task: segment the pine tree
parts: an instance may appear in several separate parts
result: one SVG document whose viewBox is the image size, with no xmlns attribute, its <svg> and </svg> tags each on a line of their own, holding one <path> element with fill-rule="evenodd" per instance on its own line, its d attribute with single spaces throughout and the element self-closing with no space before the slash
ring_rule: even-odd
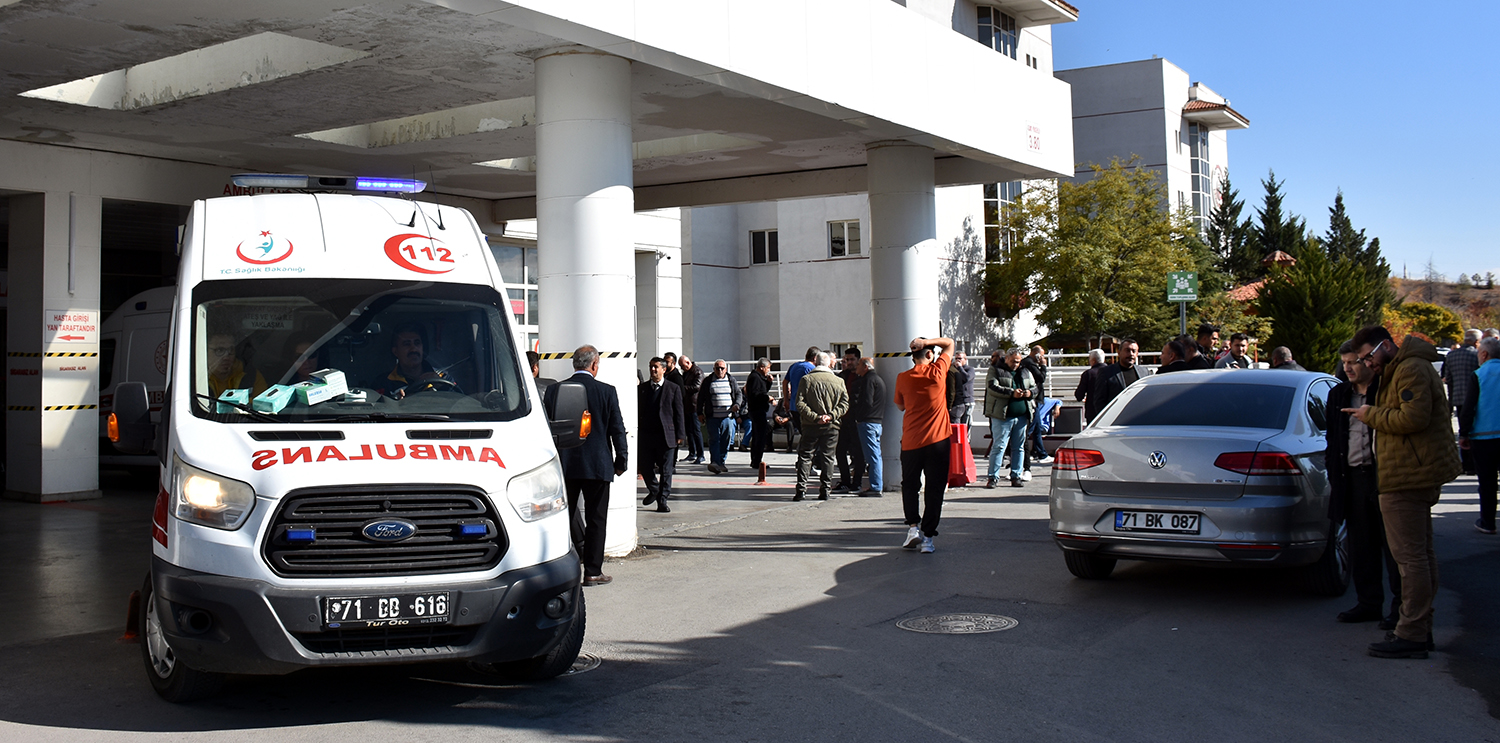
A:
<svg viewBox="0 0 1500 743">
<path fill-rule="evenodd" d="M 1343 195 L 1341 189 L 1336 192 L 1335 204 L 1330 208 L 1330 226 L 1323 239 L 1324 247 L 1331 258 L 1346 258 L 1357 261 L 1364 257 L 1364 252 L 1367 242 L 1364 230 L 1355 230 L 1345 208 Z"/>
<path fill-rule="evenodd" d="M 1304 243 L 1299 262 L 1288 268 L 1273 267 L 1268 282 L 1259 295 L 1259 315 L 1273 318 L 1273 331 L 1268 346 L 1287 346 L 1307 369 L 1333 372 L 1339 359 L 1337 350 L 1363 323 L 1358 316 L 1368 300 L 1369 287 L 1368 275 L 1363 267 L 1348 258 L 1334 258 L 1326 254 L 1314 238 Z"/>
<path fill-rule="evenodd" d="M 1281 191 L 1284 181 L 1276 181 L 1273 169 L 1262 183 L 1265 189 L 1263 204 L 1257 211 L 1259 223 L 1251 227 L 1254 241 L 1263 258 L 1279 249 L 1295 258 L 1300 258 L 1299 254 L 1305 243 L 1306 227 L 1305 220 L 1294 215 L 1283 215 L 1282 209 L 1284 197 Z"/>
<path fill-rule="evenodd" d="M 1240 285 L 1255 280 L 1261 273 L 1260 261 L 1262 257 L 1251 243 L 1251 229 L 1249 223 L 1240 216 L 1245 205 L 1226 172 L 1222 182 L 1220 202 L 1211 213 L 1206 235 L 1207 244 L 1216 256 L 1215 267 L 1229 285 Z"/>
</svg>

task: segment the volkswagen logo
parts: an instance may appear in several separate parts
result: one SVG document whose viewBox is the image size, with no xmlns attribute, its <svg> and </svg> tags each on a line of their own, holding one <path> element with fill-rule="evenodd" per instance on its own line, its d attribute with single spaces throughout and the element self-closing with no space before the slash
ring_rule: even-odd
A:
<svg viewBox="0 0 1500 743">
<path fill-rule="evenodd" d="M 1165 453 L 1161 451 L 1154 451 L 1149 454 L 1148 461 L 1149 465 L 1154 469 L 1161 469 L 1165 466 L 1167 461 Z"/>
<path fill-rule="evenodd" d="M 367 539 L 379 542 L 397 542 L 410 538 L 416 534 L 417 526 L 412 522 L 402 519 L 387 518 L 370 522 L 362 527 L 361 532 Z"/>
</svg>

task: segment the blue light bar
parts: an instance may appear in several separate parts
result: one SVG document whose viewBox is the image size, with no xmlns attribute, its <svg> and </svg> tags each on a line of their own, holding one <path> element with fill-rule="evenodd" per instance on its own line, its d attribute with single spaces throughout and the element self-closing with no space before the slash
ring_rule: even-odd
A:
<svg viewBox="0 0 1500 743">
<path fill-rule="evenodd" d="M 285 533 L 287 542 L 311 542 L 316 540 L 315 528 L 288 528 Z"/>
<path fill-rule="evenodd" d="M 486 524 L 481 523 L 479 524 L 465 524 L 461 525 L 461 534 L 464 536 L 485 536 L 488 532 L 488 528 Z"/>
<path fill-rule="evenodd" d="M 366 191 L 396 192 L 405 193 L 419 193 L 425 189 L 426 183 L 420 180 L 402 179 L 386 179 L 361 177 L 356 179 L 355 190 Z"/>
</svg>

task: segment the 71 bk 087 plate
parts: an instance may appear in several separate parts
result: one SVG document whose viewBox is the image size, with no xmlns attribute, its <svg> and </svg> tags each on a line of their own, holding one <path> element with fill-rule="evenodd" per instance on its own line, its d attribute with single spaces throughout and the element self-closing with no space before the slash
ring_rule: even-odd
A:
<svg viewBox="0 0 1500 743">
<path fill-rule="evenodd" d="M 450 618 L 451 595 L 446 592 L 437 593 L 325 598 L 323 609 L 324 626 L 328 629 L 344 629 L 372 627 L 395 627 L 447 623 Z"/>
<path fill-rule="evenodd" d="M 1137 511 L 1120 510 L 1115 512 L 1114 531 L 1154 532 L 1199 535 L 1201 527 L 1201 516 L 1198 514 L 1175 512 Z"/>
</svg>

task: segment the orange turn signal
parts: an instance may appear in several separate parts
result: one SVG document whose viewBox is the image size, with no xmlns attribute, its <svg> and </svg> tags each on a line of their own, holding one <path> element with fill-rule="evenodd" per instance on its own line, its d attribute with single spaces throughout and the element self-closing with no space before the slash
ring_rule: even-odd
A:
<svg viewBox="0 0 1500 743">
<path fill-rule="evenodd" d="M 119 440 L 119 426 L 117 417 L 115 413 L 109 413 L 107 421 L 107 436 L 112 443 L 117 443 Z"/>
<path fill-rule="evenodd" d="M 579 439 L 586 439 L 590 435 L 592 426 L 591 414 L 589 411 L 585 410 L 582 415 L 581 423 L 579 431 Z"/>
</svg>

